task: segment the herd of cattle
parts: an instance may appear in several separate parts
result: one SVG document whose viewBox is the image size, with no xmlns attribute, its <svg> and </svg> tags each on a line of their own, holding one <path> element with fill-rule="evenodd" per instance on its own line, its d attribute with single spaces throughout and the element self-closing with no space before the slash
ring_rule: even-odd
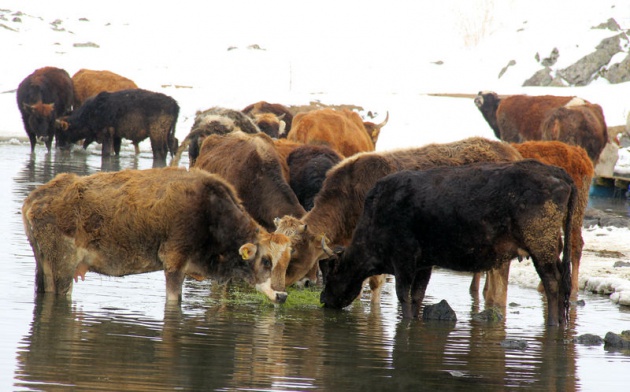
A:
<svg viewBox="0 0 630 392">
<path fill-rule="evenodd" d="M 326 109 L 295 113 L 283 105 L 258 102 L 240 110 L 215 107 L 197 113 L 192 129 L 180 145 L 174 135 L 179 111 L 177 101 L 163 94 L 140 89 L 131 80 L 107 71 L 80 70 L 72 77 L 64 70 L 47 66 L 32 73 L 18 86 L 17 99 L 33 153 L 38 138 L 50 149 L 54 138 L 57 148 L 66 149 L 77 142 L 102 144 L 103 157 L 119 153 L 123 137 L 135 145 L 149 137 L 154 156 L 154 169 L 102 172 L 83 177 L 64 172 L 29 194 L 22 207 L 25 231 L 36 258 L 36 291 L 69 294 L 73 283 L 90 271 L 115 276 L 165 270 L 167 301 L 181 301 L 183 279 L 244 279 L 279 304 L 287 298 L 286 287 L 293 284 L 315 284 L 323 277 L 322 304 L 332 308 L 343 308 L 357 298 L 367 278 L 372 290 L 372 301 L 379 301 L 385 274 L 395 275 L 396 292 L 405 318 L 417 318 L 433 266 L 475 273 L 469 290 L 478 294 L 481 272 L 487 272 L 483 293 L 487 304 L 506 306 L 510 260 L 531 257 L 547 299 L 547 324 L 566 324 L 570 298 L 577 296 L 579 267 L 583 244 L 581 229 L 594 167 L 608 137 L 602 107 L 574 97 L 532 96 L 500 97 L 494 92 L 480 92 L 474 102 L 500 141 L 476 137 L 450 143 L 376 152 L 378 137 L 389 116 L 381 123 L 364 122 L 355 111 Z M 178 167 L 181 155 L 188 148 L 189 168 Z M 170 152 L 172 167 L 163 167 Z"/>
</svg>

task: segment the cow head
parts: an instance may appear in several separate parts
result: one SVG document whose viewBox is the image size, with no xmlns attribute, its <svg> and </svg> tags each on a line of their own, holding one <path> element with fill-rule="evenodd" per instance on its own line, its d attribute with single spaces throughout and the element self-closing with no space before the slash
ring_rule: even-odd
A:
<svg viewBox="0 0 630 392">
<path fill-rule="evenodd" d="M 276 229 L 275 233 L 279 233 L 285 235 L 290 238 L 292 251 L 291 256 L 291 261 L 287 270 L 286 279 L 286 284 L 290 285 L 296 282 L 307 274 L 310 270 L 319 260 L 327 258 L 333 251 L 329 249 L 328 240 L 324 233 L 313 233 L 308 226 L 298 219 L 292 216 L 287 215 L 282 218 L 276 218 L 274 222 Z"/>
<path fill-rule="evenodd" d="M 54 125 L 56 117 L 55 104 L 51 103 L 47 104 L 40 101 L 34 104 L 23 103 L 23 108 L 28 117 L 29 128 L 34 131 L 36 136 L 41 138 L 52 137 L 54 134 Z"/>
<path fill-rule="evenodd" d="M 375 124 L 371 122 L 364 122 L 364 126 L 366 130 L 370 136 L 375 146 L 376 144 L 381 130 L 387 123 L 389 118 L 389 114 L 387 111 L 385 120 L 379 124 Z"/>
<path fill-rule="evenodd" d="M 498 126 L 497 117 L 497 110 L 501 100 L 498 94 L 494 92 L 488 91 L 480 91 L 474 99 L 474 103 L 480 111 L 487 122 L 494 132 L 496 137 L 500 139 L 500 131 Z"/>
<path fill-rule="evenodd" d="M 324 281 L 324 288 L 320 295 L 320 302 L 327 308 L 340 309 L 349 305 L 360 295 L 363 282 L 361 278 L 356 278 L 359 274 L 352 272 L 352 261 L 345 259 L 345 249 L 341 247 L 336 247 L 334 253 L 326 259 L 320 261 L 320 268 Z"/>
<path fill-rule="evenodd" d="M 268 233 L 261 230 L 258 234 L 258 245 L 248 243 L 240 247 L 239 253 L 244 260 L 251 262 L 254 272 L 253 284 L 258 291 L 264 294 L 271 300 L 276 303 L 284 303 L 288 295 L 285 290 L 285 278 L 291 255 L 291 242 L 289 238 L 281 234 L 273 233 Z"/>
</svg>

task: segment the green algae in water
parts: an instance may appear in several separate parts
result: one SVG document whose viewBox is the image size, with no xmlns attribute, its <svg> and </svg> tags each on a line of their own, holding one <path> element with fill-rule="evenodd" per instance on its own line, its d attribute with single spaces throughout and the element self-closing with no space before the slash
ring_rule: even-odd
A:
<svg viewBox="0 0 630 392">
<path fill-rule="evenodd" d="M 263 294 L 257 291 L 249 286 L 241 284 L 230 284 L 229 287 L 223 287 L 220 294 L 209 297 L 209 301 L 214 304 L 227 305 L 242 305 L 262 307 L 272 307 L 277 306 L 288 309 L 297 308 L 317 308 L 321 307 L 320 300 L 320 295 L 322 287 L 317 287 L 302 288 L 290 287 L 287 289 L 288 297 L 284 304 L 279 305 L 274 303 Z"/>
</svg>

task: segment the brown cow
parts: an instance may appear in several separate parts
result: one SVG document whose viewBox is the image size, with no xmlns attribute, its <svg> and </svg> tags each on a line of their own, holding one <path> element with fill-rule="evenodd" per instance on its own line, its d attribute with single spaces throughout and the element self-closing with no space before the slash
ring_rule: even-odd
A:
<svg viewBox="0 0 630 392">
<path fill-rule="evenodd" d="M 265 101 L 259 101 L 244 108 L 242 112 L 253 118 L 259 114 L 269 113 L 274 115 L 285 123 L 285 133 L 281 133 L 278 137 L 286 137 L 286 132 L 290 131 L 292 127 L 293 119 L 293 115 L 289 109 L 282 104 L 274 103 L 269 103 Z"/>
<path fill-rule="evenodd" d="M 275 139 L 282 138 L 286 138 L 286 124 L 281 117 L 277 117 L 274 113 L 260 113 L 253 115 L 253 120 L 260 130 L 260 131 L 265 133 L 271 137 Z"/>
<path fill-rule="evenodd" d="M 134 89 L 139 88 L 134 81 L 110 71 L 104 70 L 99 70 L 79 69 L 72 77 L 74 88 L 74 109 L 80 107 L 87 98 L 94 96 L 103 91 L 111 92 L 129 89 Z"/>
<path fill-rule="evenodd" d="M 34 71 L 19 84 L 17 91 L 17 103 L 31 147 L 33 153 L 38 138 L 43 139 L 49 153 L 51 149 L 53 138 L 58 138 L 58 130 L 56 126 L 56 119 L 71 112 L 74 96 L 72 80 L 65 70 L 53 67 L 44 67 Z"/>
<path fill-rule="evenodd" d="M 545 119 L 541 125 L 542 140 L 557 140 L 572 145 L 583 147 L 586 151 L 593 164 L 597 163 L 600 155 L 609 139 L 608 133 L 603 111 L 600 105 L 596 104 L 584 103 L 585 104 L 558 108 L 551 112 Z"/>
<path fill-rule="evenodd" d="M 289 238 L 265 232 L 244 209 L 231 185 L 219 177 L 201 170 L 190 169 L 162 168 L 145 170 L 128 170 L 116 172 L 102 172 L 82 177 L 68 173 L 61 174 L 29 194 L 22 207 L 22 215 L 26 234 L 34 252 L 36 263 L 36 291 L 70 295 L 74 278 L 84 278 L 87 270 L 110 276 L 121 276 L 161 270 L 165 272 L 167 301 L 181 301 L 183 281 L 186 275 L 196 278 L 242 279 L 250 283 L 274 301 L 282 304 L 287 296 L 284 287 L 284 278 L 290 251 Z"/>
<path fill-rule="evenodd" d="M 289 140 L 296 141 L 308 144 L 322 144 L 330 147 L 346 158 L 360 152 L 365 152 L 374 151 L 375 145 L 371 135 L 367 131 L 360 116 L 355 112 L 346 109 L 342 110 L 335 110 L 326 108 L 322 109 L 299 113 L 294 117 L 293 126 L 287 137 Z"/>
<path fill-rule="evenodd" d="M 592 104 L 585 100 L 574 96 L 558 96 L 546 95 L 540 96 L 514 95 L 501 98 L 494 92 L 479 92 L 475 98 L 474 102 L 498 138 L 505 141 L 517 143 L 532 140 L 555 140 L 582 147 L 586 150 L 594 164 L 608 141 L 607 129 L 602 109 L 599 105 Z"/>
<path fill-rule="evenodd" d="M 252 134 L 237 131 L 222 135 L 211 135 L 205 138 L 201 146 L 200 153 L 194 165 L 195 168 L 200 168 L 219 175 L 234 186 L 248 213 L 260 224 L 268 230 L 274 230 L 274 219 L 285 215 L 289 215 L 299 218 L 306 213 L 283 175 L 282 165 L 287 163 L 280 159 L 275 149 L 273 141 L 269 136 L 263 133 Z"/>
<path fill-rule="evenodd" d="M 189 165 L 193 166 L 199 154 L 201 145 L 205 137 L 214 134 L 225 134 L 236 131 L 240 131 L 251 134 L 257 133 L 261 132 L 254 121 L 240 111 L 219 107 L 213 107 L 203 111 L 197 111 L 194 122 L 189 133 L 178 148 L 176 154 L 171 162 L 171 166 L 177 166 L 181 158 L 181 155 L 187 147 L 189 150 Z"/>
<path fill-rule="evenodd" d="M 293 252 L 291 262 L 287 271 L 287 285 L 301 279 L 320 260 L 328 257 L 324 238 L 328 239 L 329 243 L 337 245 L 347 245 L 351 240 L 353 231 L 362 212 L 366 194 L 378 180 L 386 175 L 403 170 L 421 170 L 441 166 L 456 166 L 476 162 L 508 162 L 522 159 L 520 154 L 512 147 L 506 143 L 475 137 L 451 143 L 443 144 L 432 144 L 422 147 L 380 152 L 364 153 L 345 159 L 330 170 L 327 175 L 321 190 L 315 199 L 315 206 L 302 219 L 284 217 L 276 222 L 277 232 L 292 237 Z M 374 280 L 370 283 L 374 291 L 372 297 L 375 302 L 379 300 L 379 283 Z M 300 228 L 305 224 L 307 229 L 302 232 Z"/>
<path fill-rule="evenodd" d="M 591 183 L 594 173 L 593 166 L 585 150 L 581 147 L 571 146 L 561 142 L 551 141 L 532 141 L 528 142 L 511 144 L 523 157 L 534 159 L 546 164 L 561 167 L 570 175 L 577 189 L 577 199 L 572 216 L 571 249 L 571 262 L 572 266 L 571 283 L 571 298 L 576 299 L 579 288 L 579 269 L 582 251 L 584 243 L 582 236 L 582 228 L 584 216 L 587 205 Z M 509 274 L 509 262 L 502 269 L 489 271 L 484 289 L 484 296 L 486 301 L 500 306 L 505 306 L 507 301 L 507 282 Z M 473 294 L 478 293 L 479 287 L 480 274 L 475 274 L 470 289 Z"/>
</svg>

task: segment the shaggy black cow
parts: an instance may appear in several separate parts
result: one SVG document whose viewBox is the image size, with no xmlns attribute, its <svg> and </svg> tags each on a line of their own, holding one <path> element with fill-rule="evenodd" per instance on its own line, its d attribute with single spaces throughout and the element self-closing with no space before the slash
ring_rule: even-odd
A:
<svg viewBox="0 0 630 392">
<path fill-rule="evenodd" d="M 396 290 L 405 318 L 417 318 L 434 265 L 454 270 L 474 272 L 488 270 L 508 262 L 514 258 L 531 257 L 544 286 L 548 303 L 548 325 L 557 325 L 567 322 L 568 304 L 571 290 L 570 239 L 573 207 L 576 201 L 577 192 L 570 176 L 562 169 L 531 160 L 509 163 L 486 163 L 455 167 L 442 167 L 425 171 L 405 171 L 390 175 L 378 181 L 366 198 L 363 214 L 358 223 L 351 243 L 332 264 L 321 270 L 329 270 L 320 300 L 326 307 L 341 308 L 350 304 L 358 295 L 366 278 L 378 274 L 395 274 Z M 564 248 L 561 249 L 560 234 L 564 230 Z M 560 262 L 559 255 L 562 250 L 564 259 Z"/>
<path fill-rule="evenodd" d="M 62 116 L 70 113 L 74 99 L 73 81 L 65 70 L 53 67 L 45 67 L 36 70 L 21 82 L 17 90 L 17 102 L 31 146 L 31 152 L 33 152 L 38 138 L 42 138 L 49 152 L 51 149 L 52 141 L 56 133 L 55 121 Z"/>
<path fill-rule="evenodd" d="M 295 193 L 301 205 L 308 211 L 313 208 L 315 197 L 320 190 L 325 179 L 327 171 L 343 159 L 336 151 L 325 146 L 313 145 L 301 145 L 296 148 L 288 155 L 286 160 L 289 168 L 290 178 L 289 184 Z"/>
<path fill-rule="evenodd" d="M 115 154 L 119 155 L 122 138 L 131 140 L 138 155 L 139 151 L 138 144 L 148 137 L 151 143 L 154 161 L 159 166 L 165 165 L 168 151 L 172 156 L 177 149 L 178 142 L 175 137 L 175 128 L 179 112 L 179 106 L 173 98 L 164 94 L 140 89 L 129 89 L 113 92 L 102 92 L 95 96 L 88 99 L 74 112 L 69 116 L 59 121 L 61 131 L 59 133 L 62 147 L 66 147 L 70 144 L 84 139 L 84 149 L 94 140 L 102 144 L 103 157 L 110 156 L 113 149 Z"/>
</svg>

